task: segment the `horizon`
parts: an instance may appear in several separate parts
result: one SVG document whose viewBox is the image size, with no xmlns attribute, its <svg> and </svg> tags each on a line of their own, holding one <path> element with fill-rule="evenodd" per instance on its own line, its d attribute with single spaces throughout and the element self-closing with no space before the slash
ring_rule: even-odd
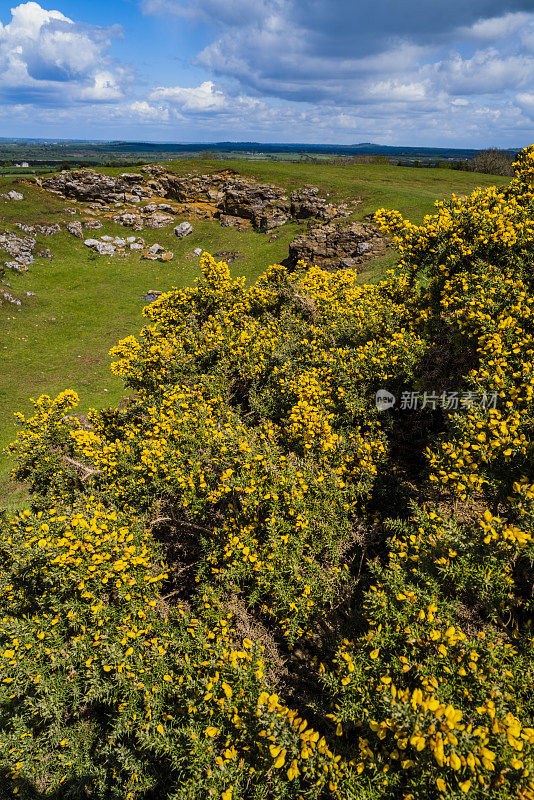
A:
<svg viewBox="0 0 534 800">
<path fill-rule="evenodd" d="M 400 150 L 437 151 L 444 150 L 462 152 L 469 152 L 478 151 L 488 148 L 483 148 L 410 144 L 389 144 L 377 142 L 362 142 L 346 143 L 321 141 L 309 142 L 291 141 L 283 142 L 279 141 L 239 140 L 181 140 L 183 141 L 144 138 L 140 139 L 116 139 L 45 137 L 0 136 L 0 142 L 40 142 L 94 144 L 136 144 L 167 145 L 180 147 L 191 146 L 212 146 L 233 145 L 238 146 L 301 147 L 314 147 L 352 149 L 364 147 L 373 147 Z M 502 149 L 508 151 L 520 151 L 525 145 L 520 146 L 510 146 Z"/>
<path fill-rule="evenodd" d="M 517 149 L 530 144 L 534 133 L 534 0 L 478 0 L 426 6 L 415 0 L 396 5 L 389 0 L 314 0 L 265 0 L 252 6 L 244 0 L 142 0 L 42 0 L 14 4 L 0 1 L 0 130 L 4 138 L 79 141 L 108 141 L 199 144 L 234 142 L 350 146 L 357 142 L 402 147 L 398 142 L 418 140 L 420 148 L 484 149 L 490 147 Z"/>
</svg>

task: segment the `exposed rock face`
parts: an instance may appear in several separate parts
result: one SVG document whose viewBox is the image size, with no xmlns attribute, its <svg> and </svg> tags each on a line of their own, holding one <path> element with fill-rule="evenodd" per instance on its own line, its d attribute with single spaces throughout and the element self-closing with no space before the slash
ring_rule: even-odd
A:
<svg viewBox="0 0 534 800">
<path fill-rule="evenodd" d="M 48 190 L 64 197 L 87 202 L 104 201 L 108 203 L 117 201 L 124 202 L 126 194 L 139 199 L 148 199 L 151 195 L 143 185 L 143 175 L 135 173 L 124 173 L 116 177 L 107 176 L 90 170 L 79 170 L 75 171 L 62 171 L 42 181 L 36 181 Z"/>
<path fill-rule="evenodd" d="M 321 197 L 316 187 L 304 187 L 289 194 L 279 187 L 236 174 L 233 170 L 203 175 L 179 175 L 165 171 L 163 167 L 150 166 L 142 169 L 141 173 L 124 173 L 117 177 L 105 176 L 91 170 L 67 171 L 36 181 L 43 187 L 64 197 L 87 202 L 113 204 L 130 203 L 153 197 L 154 201 L 133 214 L 126 211 L 117 214 L 114 221 L 137 228 L 141 224 L 152 228 L 161 227 L 171 223 L 163 219 L 166 215 L 189 211 L 206 218 L 219 217 L 223 225 L 248 226 L 265 231 L 275 230 L 289 220 L 314 218 L 329 221 L 349 213 L 344 206 L 337 207 Z M 167 203 L 156 202 L 163 197 L 183 204 L 181 210 Z"/>
<path fill-rule="evenodd" d="M 371 223 L 354 223 L 347 225 L 338 223 L 310 226 L 306 234 L 300 235 L 293 240 L 289 247 L 289 264 L 294 265 L 301 259 L 312 265 L 317 265 L 326 269 L 355 268 L 369 258 L 382 251 L 385 246 L 385 242 Z"/>
<path fill-rule="evenodd" d="M 234 216 L 229 215 L 225 214 L 220 214 L 220 222 L 221 226 L 226 227 L 236 227 L 240 231 L 246 230 L 251 227 L 251 221 Z"/>
<path fill-rule="evenodd" d="M 83 223 L 84 228 L 91 230 L 96 230 L 100 229 L 103 225 L 99 220 L 84 220 Z"/>
</svg>

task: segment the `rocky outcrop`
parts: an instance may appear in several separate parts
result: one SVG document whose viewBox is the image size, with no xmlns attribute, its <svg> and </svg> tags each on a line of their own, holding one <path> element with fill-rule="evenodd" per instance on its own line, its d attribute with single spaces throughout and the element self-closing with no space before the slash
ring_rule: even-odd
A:
<svg viewBox="0 0 534 800">
<path fill-rule="evenodd" d="M 92 170 L 78 170 L 76 171 L 63 171 L 43 180 L 37 180 L 38 183 L 48 190 L 63 197 L 86 202 L 105 201 L 106 203 L 123 202 L 127 199 L 126 195 L 140 200 L 149 198 L 151 194 L 143 184 L 143 175 L 136 173 L 124 173 L 116 177 L 104 175 Z"/>
<path fill-rule="evenodd" d="M 305 234 L 297 236 L 290 244 L 288 263 L 293 267 L 300 259 L 311 265 L 317 265 L 325 269 L 356 268 L 369 258 L 380 253 L 385 248 L 385 241 L 379 234 L 375 226 L 369 223 L 353 223 L 349 224 L 335 223 L 317 225 L 311 225 Z"/>
<path fill-rule="evenodd" d="M 82 239 L 84 236 L 82 225 L 80 221 L 68 222 L 66 227 L 68 232 L 72 235 L 78 238 Z"/>
<path fill-rule="evenodd" d="M 103 175 L 92 170 L 67 171 L 36 181 L 46 189 L 67 198 L 94 203 L 116 204 L 138 202 L 147 198 L 154 201 L 135 212 L 123 211 L 115 215 L 114 221 L 139 229 L 141 224 L 153 228 L 171 224 L 163 217 L 186 211 L 205 218 L 220 217 L 222 224 L 246 227 L 250 226 L 263 231 L 272 231 L 289 221 L 314 218 L 330 221 L 348 214 L 346 206 L 337 206 L 320 196 L 317 187 L 305 186 L 289 194 L 280 187 L 239 175 L 232 170 L 202 175 L 169 173 L 162 167 L 151 166 L 138 173 L 124 173 L 116 177 Z M 168 203 L 156 202 L 162 198 L 173 200 L 183 206 L 178 209 Z"/>
<path fill-rule="evenodd" d="M 33 236 L 19 236 L 11 232 L 6 231 L 4 234 L 0 235 L 0 249 L 4 250 L 12 257 L 12 261 L 5 262 L 5 266 L 16 271 L 22 272 L 29 266 L 34 263 L 34 257 L 33 253 L 36 243 L 36 238 Z"/>
</svg>

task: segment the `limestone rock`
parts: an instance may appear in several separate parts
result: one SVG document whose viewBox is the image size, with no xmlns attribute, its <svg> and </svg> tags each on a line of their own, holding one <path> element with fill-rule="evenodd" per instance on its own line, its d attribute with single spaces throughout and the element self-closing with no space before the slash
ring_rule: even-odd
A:
<svg viewBox="0 0 534 800">
<path fill-rule="evenodd" d="M 94 239 L 88 239 L 84 241 L 84 244 L 97 252 L 102 255 L 115 255 L 116 250 L 116 246 L 111 242 Z"/>
<path fill-rule="evenodd" d="M 97 230 L 104 226 L 103 225 L 101 221 L 100 221 L 96 219 L 94 220 L 84 220 L 83 223 L 83 227 L 89 230 Z"/>
<path fill-rule="evenodd" d="M 47 237 L 55 234 L 60 232 L 61 228 L 58 223 L 54 223 L 50 225 L 45 225 L 37 224 L 35 227 L 35 232 Z"/>
<path fill-rule="evenodd" d="M 189 222 L 185 221 L 177 225 L 174 229 L 174 233 L 178 238 L 182 238 L 193 233 L 193 227 Z"/>
<path fill-rule="evenodd" d="M 69 233 L 78 238 L 83 239 L 84 235 L 82 225 L 80 221 L 74 221 L 68 223 L 66 227 Z"/>
<path fill-rule="evenodd" d="M 19 228 L 25 232 L 32 234 L 38 233 L 44 236 L 49 236 L 53 235 L 61 230 L 60 225 L 56 223 L 49 225 L 38 224 L 34 225 L 27 225 L 23 223 L 17 222 L 14 224 Z"/>
<path fill-rule="evenodd" d="M 4 199 L 16 201 L 20 201 L 24 199 L 24 195 L 14 190 L 12 190 L 7 193 L 2 194 L 1 197 Z"/>
<path fill-rule="evenodd" d="M 139 215 L 127 212 L 129 213 L 125 213 L 117 214 L 113 216 L 113 222 L 128 227 L 136 227 L 141 230 L 142 226 L 142 221 Z"/>
<path fill-rule="evenodd" d="M 242 231 L 250 228 L 252 225 L 251 221 L 238 217 L 225 214 L 220 214 L 220 223 L 222 227 L 236 227 L 238 231 Z"/>
<path fill-rule="evenodd" d="M 329 224 L 311 225 L 305 234 L 297 236 L 290 244 L 288 263 L 293 266 L 301 259 L 311 265 L 317 265 L 325 269 L 356 268 L 368 258 L 381 252 L 385 246 L 385 242 L 378 232 L 375 226 L 369 223 L 353 223 L 346 225 L 338 222 Z"/>
<path fill-rule="evenodd" d="M 145 226 L 150 229 L 156 229 L 164 227 L 170 225 L 174 222 L 174 218 L 172 216 L 156 212 L 148 216 L 143 217 L 143 221 Z"/>
<path fill-rule="evenodd" d="M 36 244 L 36 240 L 34 236 L 19 236 L 7 230 L 4 234 L 0 235 L 0 248 L 6 251 L 22 269 L 21 271 L 25 269 L 34 262 L 33 250 Z M 9 262 L 9 268 L 14 269 L 12 265 L 13 262 Z"/>
<path fill-rule="evenodd" d="M 121 208 L 125 202 L 138 203 L 140 199 L 154 198 L 152 202 L 134 214 L 125 210 L 113 219 L 121 224 L 135 226 L 141 214 L 147 227 L 156 228 L 171 224 L 173 220 L 168 215 L 181 211 L 168 203 L 156 202 L 161 197 L 185 205 L 185 210 L 205 218 L 220 216 L 222 224 L 240 226 L 248 225 L 260 230 L 272 231 L 291 219 L 317 218 L 327 222 L 348 214 L 346 207 L 334 205 L 320 195 L 316 187 L 303 187 L 287 195 L 283 188 L 239 175 L 232 169 L 204 175 L 192 174 L 178 175 L 155 165 L 143 167 L 140 173 L 124 173 L 115 177 L 103 175 L 93 170 L 66 171 L 44 179 L 36 179 L 39 185 L 62 196 L 91 203 L 98 210 L 98 203 Z"/>
</svg>

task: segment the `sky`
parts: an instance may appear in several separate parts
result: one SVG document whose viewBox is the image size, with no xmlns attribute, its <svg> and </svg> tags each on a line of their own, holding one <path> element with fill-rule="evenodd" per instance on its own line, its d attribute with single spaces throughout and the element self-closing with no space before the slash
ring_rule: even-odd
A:
<svg viewBox="0 0 534 800">
<path fill-rule="evenodd" d="M 0 136 L 183 142 L 248 141 L 352 144 L 362 142 L 398 145 L 460 147 L 520 147 L 534 142 L 534 0 L 249 0 L 46 0 L 13 4 L 0 1 Z"/>
</svg>

